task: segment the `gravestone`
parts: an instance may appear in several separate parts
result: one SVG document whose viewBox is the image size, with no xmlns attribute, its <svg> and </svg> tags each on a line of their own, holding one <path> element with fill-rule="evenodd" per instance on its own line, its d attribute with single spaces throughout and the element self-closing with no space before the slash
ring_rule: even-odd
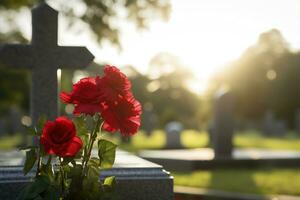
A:
<svg viewBox="0 0 300 200">
<path fill-rule="evenodd" d="M 142 126 L 143 125 L 144 130 L 147 136 L 150 136 L 155 127 L 157 122 L 157 118 L 154 112 L 153 113 L 153 108 L 152 104 L 147 103 L 143 105 Z"/>
<path fill-rule="evenodd" d="M 174 121 L 168 123 L 165 128 L 166 140 L 165 148 L 168 149 L 177 149 L 182 148 L 181 141 L 180 142 L 181 137 L 181 133 L 183 129 L 182 123 Z"/>
<path fill-rule="evenodd" d="M 7 134 L 6 122 L 5 119 L 1 118 L 0 119 L 0 137 L 5 135 L 6 134 Z"/>
<path fill-rule="evenodd" d="M 273 135 L 274 129 L 274 124 L 275 118 L 274 113 L 270 110 L 269 110 L 265 112 L 263 120 L 263 133 L 268 136 L 269 136 Z"/>
<path fill-rule="evenodd" d="M 57 71 L 59 68 L 66 69 L 76 69 L 85 67 L 93 60 L 94 56 L 84 47 L 59 46 L 57 43 L 58 17 L 58 12 L 49 6 L 45 2 L 41 2 L 36 8 L 32 9 L 32 37 L 31 44 L 5 44 L 0 46 L 0 62 L 5 66 L 12 68 L 24 68 L 32 71 L 31 92 L 31 100 L 30 104 L 31 114 L 33 124 L 36 124 L 37 120 L 40 116 L 44 115 L 53 120 L 58 114 L 58 88 Z"/>
<path fill-rule="evenodd" d="M 144 110 L 143 115 L 144 122 L 143 125 L 145 132 L 147 136 L 150 136 L 154 129 L 156 122 L 156 116 L 153 112 L 148 110 Z"/>
<path fill-rule="evenodd" d="M 234 98 L 232 92 L 228 90 L 220 89 L 216 94 L 215 98 L 214 107 L 214 112 L 213 127 L 211 133 L 212 144 L 214 151 L 215 159 L 224 158 L 231 158 L 232 154 L 233 146 L 232 142 L 234 129 Z"/>
<path fill-rule="evenodd" d="M 295 113 L 295 124 L 294 122 L 295 129 L 299 135 L 300 133 L 300 108 L 298 108 Z"/>
<path fill-rule="evenodd" d="M 9 132 L 12 134 L 17 134 L 15 133 L 21 134 L 19 133 L 24 133 L 24 127 L 23 127 L 21 122 L 22 114 L 21 110 L 16 106 L 12 106 L 9 110 L 8 114 L 9 128 Z"/>
<path fill-rule="evenodd" d="M 287 130 L 286 129 L 287 126 L 285 121 L 283 120 L 276 120 L 275 124 L 274 125 L 274 129 L 273 136 L 282 137 L 286 134 Z"/>
<path fill-rule="evenodd" d="M 285 121 L 284 120 L 276 119 L 275 116 L 274 112 L 270 110 L 267 110 L 265 114 L 263 120 L 263 133 L 268 136 L 276 136 L 281 137 L 285 135 L 286 131 L 286 126 L 287 126 Z"/>
</svg>

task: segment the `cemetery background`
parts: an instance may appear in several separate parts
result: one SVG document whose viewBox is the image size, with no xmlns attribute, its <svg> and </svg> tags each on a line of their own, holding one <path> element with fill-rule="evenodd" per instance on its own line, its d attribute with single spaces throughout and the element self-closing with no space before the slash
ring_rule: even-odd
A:
<svg viewBox="0 0 300 200">
<path fill-rule="evenodd" d="M 211 128 L 211 119 L 213 118 L 214 100 L 216 92 L 225 85 L 230 88 L 235 97 L 234 115 L 235 121 L 234 146 L 241 148 L 258 148 L 300 151 L 299 123 L 300 94 L 298 90 L 300 70 L 300 52 L 291 49 L 279 30 L 271 29 L 259 35 L 256 43 L 243 52 L 241 56 L 221 71 L 212 77 L 205 94 L 200 96 L 191 91 L 187 84 L 194 74 L 176 56 L 171 53 L 162 52 L 153 56 L 149 63 L 149 74 L 144 74 L 139 71 L 137 66 L 122 66 L 122 68 L 131 79 L 134 93 L 142 103 L 144 108 L 143 130 L 130 141 L 122 141 L 121 148 L 137 153 L 142 149 L 164 149 L 167 142 L 166 125 L 171 122 L 180 122 L 184 129 L 180 135 L 181 145 L 176 148 L 190 148 L 211 147 L 209 132 Z M 260 194 L 277 194 L 300 195 L 299 184 L 299 169 L 295 167 L 276 168 L 263 167 L 256 169 L 241 168 L 237 169 L 215 169 L 197 170 L 184 173 L 174 171 L 175 184 L 196 187 L 201 187 L 229 191 Z M 21 137 L 15 133 L 23 132 L 20 120 L 25 124 L 30 123 L 29 114 L 29 74 L 25 72 L 13 71 L 1 66 L 0 71 L 0 109 L 1 113 L 0 128 L 1 139 L 0 144 L 1 149 L 6 150 L 21 143 Z M 88 23 L 99 42 L 108 39 L 113 43 L 118 44 L 115 30 L 111 30 L 104 21 L 99 30 L 92 26 L 95 21 L 101 21 L 102 17 L 95 14 L 99 10 L 94 10 L 89 18 L 82 16 L 82 20 Z M 71 86 L 69 83 L 85 75 L 99 73 L 104 63 L 94 63 L 85 70 L 61 70 L 61 83 L 62 90 L 69 90 Z M 19 31 L 19 27 L 12 24 L 11 30 L 0 34 L 1 43 L 14 42 L 28 42 L 28 38 L 24 38 Z M 10 1 L 6 1 L 1 4 L 1 16 L 9 18 L 12 14 L 2 9 L 18 9 L 23 6 L 31 6 L 37 2 L 25 1 L 19 4 L 15 4 Z M 141 9 L 151 9 L 151 12 L 168 13 L 168 5 L 152 7 L 151 6 L 139 7 L 135 3 L 124 8 L 134 10 L 135 6 Z M 61 113 L 71 113 L 72 107 L 61 107 Z M 116 142 L 120 142 L 119 138 L 107 136 Z M 107 17 L 111 17 L 108 11 L 110 7 L 106 6 Z M 86 5 L 95 6 L 100 9 L 101 5 Z M 63 12 L 71 13 L 68 8 Z M 236 181 L 232 182 L 232 177 L 236 177 Z M 132 12 L 138 20 L 137 13 Z M 295 180 L 291 184 L 290 179 Z M 158 72 L 159 76 L 154 76 Z"/>
</svg>

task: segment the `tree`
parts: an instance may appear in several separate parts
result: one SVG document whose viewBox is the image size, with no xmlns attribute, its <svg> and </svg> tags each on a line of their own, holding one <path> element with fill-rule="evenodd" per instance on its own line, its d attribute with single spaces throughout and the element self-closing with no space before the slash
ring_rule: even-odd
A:
<svg viewBox="0 0 300 200">
<path fill-rule="evenodd" d="M 150 78 L 149 82 L 146 87 L 149 93 L 149 100 L 147 100 L 153 104 L 153 109 L 158 117 L 159 125 L 162 129 L 169 121 L 178 121 L 184 124 L 185 128 L 200 128 L 200 122 L 199 111 L 201 107 L 201 101 L 199 97 L 194 93 L 190 91 L 187 84 L 189 80 L 194 78 L 193 74 L 180 60 L 177 56 L 164 52 L 158 54 L 151 59 L 149 66 L 149 70 Z"/>
<path fill-rule="evenodd" d="M 117 21 L 131 21 L 139 28 L 146 28 L 150 21 L 156 17 L 166 19 L 168 18 L 170 11 L 170 4 L 168 0 L 82 0 L 70 1 L 49 0 L 48 3 L 53 4 L 60 8 L 60 14 L 66 17 L 71 28 L 74 28 L 76 23 L 80 21 L 87 25 L 92 36 L 94 36 L 99 44 L 105 41 L 108 41 L 112 44 L 120 47 L 119 37 L 120 27 L 114 24 Z M 7 70 L 4 66 L 0 66 L 0 115 L 12 104 L 15 104 L 21 106 L 26 110 L 28 110 L 29 88 L 29 81 L 27 77 L 27 73 L 23 71 L 20 72 Z M 21 9 L 28 9 L 37 4 L 40 0 L 1 0 L 0 3 L 1 26 L 0 33 L 0 43 L 17 42 L 24 43 L 28 42 L 22 34 L 21 28 L 16 22 L 15 16 L 17 11 Z M 69 81 L 71 72 L 65 71 L 67 72 L 63 72 L 63 77 L 67 77 Z M 80 7 L 85 12 L 76 12 L 76 8 Z M 67 87 L 65 83 L 67 81 L 62 81 L 62 86 Z M 85 29 L 87 26 L 80 26 L 79 29 Z"/>
<path fill-rule="evenodd" d="M 242 116 L 249 118 L 256 118 L 263 115 L 266 109 L 271 108 L 270 102 L 271 94 L 271 87 L 273 83 L 274 76 L 276 76 L 275 67 L 281 58 L 290 53 L 289 46 L 279 31 L 275 29 L 271 30 L 261 34 L 256 44 L 250 47 L 243 53 L 239 59 L 231 63 L 222 74 L 222 82 L 230 86 L 237 98 L 237 113 Z"/>
<path fill-rule="evenodd" d="M 70 27 L 74 27 L 75 22 L 79 20 L 88 26 L 91 33 L 97 40 L 100 44 L 104 41 L 108 41 L 115 45 L 120 45 L 119 38 L 120 27 L 115 23 L 118 22 L 130 21 L 140 28 L 144 28 L 148 26 L 150 21 L 156 18 L 160 18 L 166 20 L 168 19 L 170 11 L 170 5 L 169 0 L 84 0 L 68 1 L 50 0 L 46 2 L 56 4 L 60 9 L 60 14 L 64 15 L 68 20 Z M 20 32 L 20 27 L 15 23 L 14 19 L 15 15 L 14 11 L 25 7 L 29 8 L 37 4 L 39 0 L 0 0 L 0 15 L 4 17 L 6 22 L 10 24 L 9 32 L 6 33 L 10 35 L 13 33 Z M 83 30 L 87 27 L 82 26 L 78 29 Z M 79 6 L 81 11 L 76 10 Z M 0 30 L 0 32 L 4 30 Z"/>
</svg>

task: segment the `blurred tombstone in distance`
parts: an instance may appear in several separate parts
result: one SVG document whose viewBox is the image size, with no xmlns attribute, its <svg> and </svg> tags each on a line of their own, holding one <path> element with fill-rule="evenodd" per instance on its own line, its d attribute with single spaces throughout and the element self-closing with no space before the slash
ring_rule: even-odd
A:
<svg viewBox="0 0 300 200">
<path fill-rule="evenodd" d="M 300 108 L 298 108 L 295 113 L 295 126 L 294 124 L 295 129 L 299 135 L 300 133 Z"/>
<path fill-rule="evenodd" d="M 270 136 L 274 134 L 273 132 L 274 132 L 275 117 L 273 111 L 269 110 L 265 112 L 263 120 L 263 133 L 268 136 Z"/>
<path fill-rule="evenodd" d="M 263 123 L 263 133 L 267 136 L 275 136 L 280 137 L 284 136 L 286 132 L 286 128 L 287 126 L 285 121 L 283 120 L 279 120 L 275 118 L 275 115 L 273 111 L 267 110 L 264 116 Z"/>
<path fill-rule="evenodd" d="M 286 134 L 287 130 L 286 132 L 286 126 L 287 126 L 285 121 L 283 120 L 277 120 L 274 127 L 274 131 L 273 136 L 282 137 Z"/>
<path fill-rule="evenodd" d="M 183 128 L 182 124 L 180 122 L 172 121 L 167 124 L 165 128 L 166 140 L 165 148 L 168 149 L 178 149 L 182 148 L 181 141 L 180 142 L 181 135 L 181 131 L 182 133 Z"/>
<path fill-rule="evenodd" d="M 153 105 L 150 103 L 145 103 L 143 107 L 143 116 L 142 114 L 143 120 L 142 125 L 146 135 L 149 137 L 153 131 L 156 125 L 157 119 L 157 118 L 154 112 L 153 111 Z"/>
<path fill-rule="evenodd" d="M 227 88 L 222 88 L 217 91 L 215 96 L 214 105 L 214 109 L 213 126 L 209 129 L 211 129 L 211 134 L 212 144 L 214 151 L 215 159 L 222 158 L 231 158 L 232 156 L 233 145 L 232 138 L 233 140 L 234 124 L 234 97 L 231 91 Z"/>
<path fill-rule="evenodd" d="M 22 115 L 23 115 L 20 109 L 16 106 L 12 106 L 9 110 L 8 116 L 9 124 L 9 133 L 12 134 L 21 134 L 25 131 L 23 126 L 21 122 Z"/>
<path fill-rule="evenodd" d="M 6 122 L 5 119 L 1 118 L 0 119 L 0 137 L 1 137 L 7 134 L 6 126 Z"/>
</svg>

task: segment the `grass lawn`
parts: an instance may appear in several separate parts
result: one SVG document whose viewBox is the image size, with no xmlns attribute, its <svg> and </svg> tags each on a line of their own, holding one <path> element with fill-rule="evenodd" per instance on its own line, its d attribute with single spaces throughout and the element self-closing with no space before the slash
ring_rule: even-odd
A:
<svg viewBox="0 0 300 200">
<path fill-rule="evenodd" d="M 300 137 L 295 134 L 288 133 L 285 137 L 280 138 L 270 137 L 265 137 L 254 131 L 247 131 L 249 132 L 236 133 L 234 139 L 234 143 L 235 147 L 244 148 L 254 147 L 259 148 L 275 149 L 298 150 L 300 151 Z M 121 144 L 120 147 L 129 151 L 135 152 L 141 149 L 160 149 L 164 147 L 165 141 L 165 136 L 163 130 L 155 130 L 150 137 L 145 135 L 142 131 L 132 137 L 131 138 L 131 142 L 127 144 Z M 209 147 L 209 138 L 207 132 L 200 132 L 193 130 L 185 130 L 182 134 L 181 141 L 184 147 L 189 148 L 194 148 Z M 13 148 L 21 142 L 21 138 L 18 134 L 14 136 L 6 136 L 0 138 L 0 150 L 7 150 Z M 116 143 L 120 143 L 120 139 L 114 135 L 108 134 L 107 132 L 106 137 Z"/>
<path fill-rule="evenodd" d="M 249 193 L 262 194 L 275 194 L 300 195 L 300 166 L 299 169 L 293 168 L 250 169 L 225 169 L 203 170 L 195 171 L 187 173 L 172 172 L 174 179 L 176 185 L 188 186 L 223 190 L 228 191 Z M 293 134 L 288 134 L 282 138 L 278 138 L 264 137 L 253 131 L 241 133 L 235 134 L 234 145 L 240 148 L 246 148 L 250 147 L 274 149 L 279 149 L 300 150 L 300 137 Z M 127 144 L 121 144 L 120 147 L 130 151 L 135 152 L 141 149 L 158 149 L 163 148 L 165 141 L 165 136 L 162 130 L 158 130 L 153 132 L 150 138 L 141 132 L 132 137 L 130 142 Z M 196 148 L 209 146 L 209 140 L 207 132 L 199 132 L 192 130 L 185 130 L 182 134 L 181 143 L 187 148 Z M 11 149 L 20 143 L 21 139 L 20 135 L 10 136 L 0 138 L 0 150 L 7 150 Z M 116 143 L 120 143 L 120 139 L 114 135 L 109 134 L 105 134 L 106 138 L 111 140 Z"/>
<path fill-rule="evenodd" d="M 0 150 L 4 151 L 9 150 L 14 148 L 21 143 L 21 135 L 18 134 L 13 136 L 8 136 L 0 137 Z"/>
<path fill-rule="evenodd" d="M 195 171 L 191 173 L 179 173 L 173 172 L 174 179 L 175 185 L 198 187 L 205 188 L 244 193 L 263 194 L 270 194 L 293 195 L 300 195 L 300 169 L 290 168 L 274 168 L 270 169 L 226 169 L 204 170 Z"/>
</svg>

